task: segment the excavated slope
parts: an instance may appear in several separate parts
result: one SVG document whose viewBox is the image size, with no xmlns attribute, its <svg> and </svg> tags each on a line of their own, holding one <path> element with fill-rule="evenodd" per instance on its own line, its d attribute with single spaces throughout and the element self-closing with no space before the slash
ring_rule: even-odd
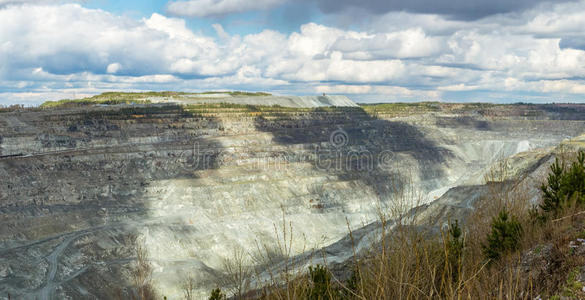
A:
<svg viewBox="0 0 585 300">
<path fill-rule="evenodd" d="M 238 250 L 257 258 L 259 249 L 267 249 L 277 254 L 283 219 L 292 226 L 292 255 L 298 255 L 332 245 L 349 251 L 347 243 L 335 243 L 347 235 L 347 226 L 356 231 L 374 222 L 380 212 L 391 213 L 418 204 L 427 204 L 440 212 L 443 193 L 459 199 L 473 192 L 465 186 L 481 181 L 486 169 L 497 160 L 533 149 L 555 146 L 564 139 L 585 132 L 582 111 L 513 106 L 487 111 L 462 108 L 410 114 L 369 113 L 360 107 L 317 109 L 275 109 L 260 111 L 221 108 L 193 110 L 171 105 L 67 108 L 0 113 L 0 288 L 0 294 L 25 299 L 78 299 L 109 298 L 133 284 L 128 271 L 134 261 L 137 242 L 145 246 L 154 268 L 154 284 L 161 294 L 173 299 L 180 298 L 183 279 L 192 273 L 197 284 L 197 297 L 203 297 L 221 281 L 225 260 Z"/>
<path fill-rule="evenodd" d="M 194 95 L 180 95 L 173 97 L 146 97 L 145 100 L 166 103 L 171 102 L 183 104 L 193 104 L 228 103 L 233 104 L 256 105 L 271 106 L 276 105 L 284 107 L 306 108 L 327 107 L 333 106 L 338 107 L 357 107 L 357 104 L 345 96 L 339 95 L 307 96 L 234 96 L 227 94 L 206 94 Z"/>
</svg>

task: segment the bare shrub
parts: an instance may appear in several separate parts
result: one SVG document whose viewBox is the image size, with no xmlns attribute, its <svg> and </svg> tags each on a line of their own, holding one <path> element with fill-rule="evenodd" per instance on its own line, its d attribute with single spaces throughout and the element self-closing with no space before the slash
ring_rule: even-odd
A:
<svg viewBox="0 0 585 300">
<path fill-rule="evenodd" d="M 252 272 L 252 268 L 250 265 L 250 259 L 247 253 L 240 247 L 234 247 L 231 257 L 225 258 L 222 265 L 223 271 L 225 275 L 223 279 L 225 287 L 226 286 L 232 287 L 230 291 L 236 299 L 241 299 L 244 293 L 249 289 Z"/>
<path fill-rule="evenodd" d="M 195 298 L 194 294 L 196 286 L 196 283 L 194 278 L 192 274 L 188 274 L 183 280 L 182 288 L 185 300 L 194 300 Z"/>
<path fill-rule="evenodd" d="M 129 298 L 139 300 L 146 300 L 157 299 L 157 295 L 153 286 L 152 277 L 153 268 L 149 260 L 148 253 L 143 241 L 137 239 L 135 243 L 136 251 L 135 249 L 136 256 L 136 260 L 131 271 L 131 277 L 133 285 L 133 293 Z"/>
<path fill-rule="evenodd" d="M 287 221 L 285 208 L 282 206 L 282 228 L 274 224 L 275 243 L 271 245 L 256 243 L 257 251 L 251 257 L 256 267 L 254 270 L 257 281 L 262 287 L 261 294 L 261 298 L 266 299 L 296 299 L 305 298 L 309 290 L 307 276 L 299 275 L 299 270 L 302 260 L 296 261 L 294 255 L 293 247 L 294 235 L 292 222 Z M 305 245 L 303 245 L 301 253 L 306 251 Z"/>
</svg>

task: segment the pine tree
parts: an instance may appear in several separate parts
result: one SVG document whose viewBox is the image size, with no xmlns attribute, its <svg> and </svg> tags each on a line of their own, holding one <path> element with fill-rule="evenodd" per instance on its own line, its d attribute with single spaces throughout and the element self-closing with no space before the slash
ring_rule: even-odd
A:
<svg viewBox="0 0 585 300">
<path fill-rule="evenodd" d="M 318 265 L 314 268 L 309 266 L 309 274 L 312 281 L 313 285 L 310 296 L 310 299 L 321 300 L 325 299 L 329 299 L 330 284 L 331 276 L 325 267 Z"/>
<path fill-rule="evenodd" d="M 454 223 L 449 223 L 449 234 L 447 246 L 449 271 L 452 277 L 454 283 L 459 280 L 459 274 L 462 261 L 463 257 L 464 243 L 462 236 L 462 231 L 458 223 L 458 219 Z"/>
<path fill-rule="evenodd" d="M 482 245 L 484 255 L 487 259 L 496 260 L 500 258 L 504 254 L 514 251 L 518 249 L 522 232 L 522 227 L 514 215 L 510 217 L 508 212 L 504 209 L 492 220 L 491 227 L 491 231 L 487 238 L 487 244 Z"/>
<path fill-rule="evenodd" d="M 540 186 L 543 193 L 543 201 L 540 207 L 545 213 L 549 213 L 555 215 L 559 214 L 564 208 L 573 205 L 585 205 L 585 152 L 582 151 L 578 153 L 577 161 L 572 163 L 568 170 L 564 163 L 559 163 L 557 158 L 551 168 L 551 172 L 549 173 L 547 183 Z"/>
<path fill-rule="evenodd" d="M 225 300 L 226 298 L 225 293 L 224 295 L 220 288 L 215 288 L 217 289 L 213 289 L 209 298 L 209 300 Z"/>
<path fill-rule="evenodd" d="M 585 152 L 580 151 L 578 155 L 577 161 L 573 163 L 567 173 L 566 183 L 567 187 L 568 200 L 570 201 L 569 205 L 575 204 L 580 205 L 585 204 Z"/>
<path fill-rule="evenodd" d="M 561 206 L 566 198 L 562 187 L 562 183 L 564 175 L 565 166 L 564 163 L 560 163 L 557 157 L 554 164 L 550 166 L 551 171 L 548 176 L 547 184 L 543 184 L 541 187 L 543 194 L 543 201 L 540 207 L 543 211 L 548 212 L 557 212 L 560 210 Z"/>
</svg>

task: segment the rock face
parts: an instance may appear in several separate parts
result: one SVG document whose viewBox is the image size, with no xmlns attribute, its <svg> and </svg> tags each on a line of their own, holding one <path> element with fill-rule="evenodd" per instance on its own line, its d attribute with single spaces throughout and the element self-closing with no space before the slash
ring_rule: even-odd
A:
<svg viewBox="0 0 585 300">
<path fill-rule="evenodd" d="M 292 241 L 291 254 L 296 255 L 332 245 L 347 235 L 348 229 L 359 230 L 376 221 L 380 212 L 390 214 L 404 211 L 419 203 L 431 207 L 446 192 L 456 198 L 463 198 L 470 193 L 469 185 L 482 183 L 486 168 L 500 159 L 528 150 L 556 145 L 564 139 L 585 132 L 583 106 L 566 110 L 535 106 L 510 106 L 488 111 L 467 107 L 446 106 L 439 110 L 405 115 L 366 112 L 362 107 L 252 110 L 216 107 L 196 109 L 173 105 L 119 106 L 20 111 L 0 114 L 0 294 L 18 298 L 61 299 L 68 297 L 75 299 L 110 298 L 120 290 L 132 285 L 129 269 L 135 259 L 136 242 L 144 245 L 154 268 L 154 283 L 160 294 L 173 299 L 182 297 L 182 281 L 191 274 L 195 278 L 197 298 L 203 297 L 220 281 L 225 263 L 236 251 L 243 251 L 247 257 L 257 258 L 259 251 L 270 251 L 278 255 L 283 223 L 293 231 L 284 239 Z M 260 259 L 250 259 L 245 263 L 260 264 Z"/>
</svg>

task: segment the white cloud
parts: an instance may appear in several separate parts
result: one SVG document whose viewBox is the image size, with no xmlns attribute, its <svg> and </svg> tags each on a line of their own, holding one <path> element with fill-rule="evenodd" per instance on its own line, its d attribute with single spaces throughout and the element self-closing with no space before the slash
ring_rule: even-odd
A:
<svg viewBox="0 0 585 300">
<path fill-rule="evenodd" d="M 57 6 L 25 6 L 9 7 L 0 11 L 0 36 L 4 39 L 0 43 L 0 61 L 11 65 L 15 68 L 40 67 L 49 72 L 60 74 L 87 71 L 95 73 L 114 73 L 121 70 L 128 74 L 140 76 L 156 73 L 175 73 L 205 75 L 213 75 L 234 72 L 239 65 L 221 66 L 215 69 L 210 62 L 219 61 L 222 55 L 218 46 L 211 38 L 195 34 L 186 28 L 184 20 L 168 18 L 154 13 L 150 18 L 137 21 L 98 10 L 85 9 L 75 3 Z M 179 68 L 174 66 L 181 62 L 190 63 Z"/>
<path fill-rule="evenodd" d="M 560 80 L 556 81 L 542 81 L 538 83 L 542 85 L 542 92 L 558 92 L 576 94 L 585 94 L 585 83 L 566 80 Z"/>
<path fill-rule="evenodd" d="M 188 1 L 175 1 L 168 4 L 167 10 L 172 14 L 180 16 L 197 17 L 202 17 L 222 15 L 244 12 L 252 10 L 261 10 L 270 8 L 278 4 L 284 3 L 286 0 L 252 0 L 254 1 L 246 0 L 190 0 Z"/>
<path fill-rule="evenodd" d="M 502 95 L 523 92 L 547 94 L 585 95 L 584 83 L 579 78 L 585 78 L 585 50 L 561 47 L 561 41 L 568 36 L 575 40 L 585 40 L 585 33 L 581 30 L 585 16 L 585 1 L 555 5 L 549 10 L 536 9 L 512 15 L 500 15 L 470 22 L 447 20 L 437 15 L 416 15 L 405 13 L 391 13 L 397 20 L 384 16 L 362 30 L 349 30 L 313 23 L 304 24 L 295 32 L 285 34 L 269 29 L 243 36 L 231 35 L 219 24 L 212 25 L 219 38 L 213 38 L 191 30 L 183 19 L 154 14 L 147 18 L 136 20 L 99 10 L 88 9 L 76 4 L 48 5 L 16 5 L 0 8 L 0 92 L 20 90 L 32 93 L 68 93 L 72 91 L 137 90 L 160 89 L 170 90 L 213 89 L 276 89 L 282 93 L 310 93 L 319 92 L 377 96 L 387 99 L 436 99 L 458 93 L 468 95 L 478 91 Z M 236 2 L 220 1 L 224 8 Z"/>
<path fill-rule="evenodd" d="M 297 59 L 290 61 L 281 61 L 280 65 L 269 67 L 268 76 L 276 75 L 289 80 L 309 82 L 320 81 L 338 81 L 364 83 L 371 82 L 383 82 L 398 78 L 403 74 L 405 68 L 403 63 L 399 60 L 360 61 L 344 59 L 342 53 L 338 52 L 333 52 L 326 58 L 315 60 L 301 60 Z"/>
<path fill-rule="evenodd" d="M 292 54 L 300 56 L 313 57 L 317 55 L 325 54 L 336 41 L 346 33 L 342 30 L 317 24 L 313 23 L 309 23 L 301 26 L 300 33 L 294 32 L 290 35 L 288 43 L 289 44 L 289 48 Z M 348 32 L 351 35 L 357 35 L 357 33 Z"/>
<path fill-rule="evenodd" d="M 457 85 L 439 86 L 437 89 L 440 91 L 470 91 L 475 90 L 479 88 L 478 86 L 473 86 L 462 84 L 455 84 Z"/>
<path fill-rule="evenodd" d="M 585 19 L 584 2 L 582 1 L 573 3 L 569 3 L 554 6 L 550 9 L 545 10 L 537 9 L 525 13 L 526 22 L 517 29 L 520 31 L 542 35 L 549 34 L 560 34 L 565 35 L 575 33 L 582 35 L 585 27 Z"/>
<path fill-rule="evenodd" d="M 406 100 L 413 101 L 433 101 L 440 100 L 441 94 L 439 91 L 430 91 L 411 89 L 398 86 L 388 86 L 366 85 L 320 85 L 315 87 L 315 92 L 319 93 L 342 94 L 348 94 L 375 95 L 383 100 L 398 100 L 402 101 Z"/>
<path fill-rule="evenodd" d="M 369 85 L 320 85 L 315 87 L 315 91 L 318 93 L 333 93 L 354 94 L 368 94 L 372 92 L 373 88 Z"/>
<path fill-rule="evenodd" d="M 421 28 L 414 28 L 401 31 L 386 33 L 382 33 L 371 35 L 353 35 L 356 37 L 344 37 L 337 39 L 332 48 L 349 54 L 348 56 L 360 59 L 393 58 L 410 58 L 430 56 L 439 53 L 442 47 L 441 42 L 441 38 L 427 36 Z"/>
<path fill-rule="evenodd" d="M 76 99 L 80 98 L 89 97 L 96 94 L 96 90 L 88 91 L 73 91 L 75 90 L 67 91 L 56 91 L 43 90 L 45 91 L 25 92 L 0 92 L 0 104 L 2 105 L 23 104 L 27 106 L 32 106 L 37 105 L 45 101 L 51 101 L 63 99 Z"/>
<path fill-rule="evenodd" d="M 121 68 L 122 70 L 122 65 L 119 63 L 112 63 L 107 66 L 107 73 L 113 74 L 117 73 Z"/>
<path fill-rule="evenodd" d="M 216 32 L 219 37 L 223 40 L 226 40 L 230 38 L 229 34 L 226 32 L 221 24 L 219 24 L 215 23 L 217 24 L 212 24 L 212 26 Z"/>
</svg>

